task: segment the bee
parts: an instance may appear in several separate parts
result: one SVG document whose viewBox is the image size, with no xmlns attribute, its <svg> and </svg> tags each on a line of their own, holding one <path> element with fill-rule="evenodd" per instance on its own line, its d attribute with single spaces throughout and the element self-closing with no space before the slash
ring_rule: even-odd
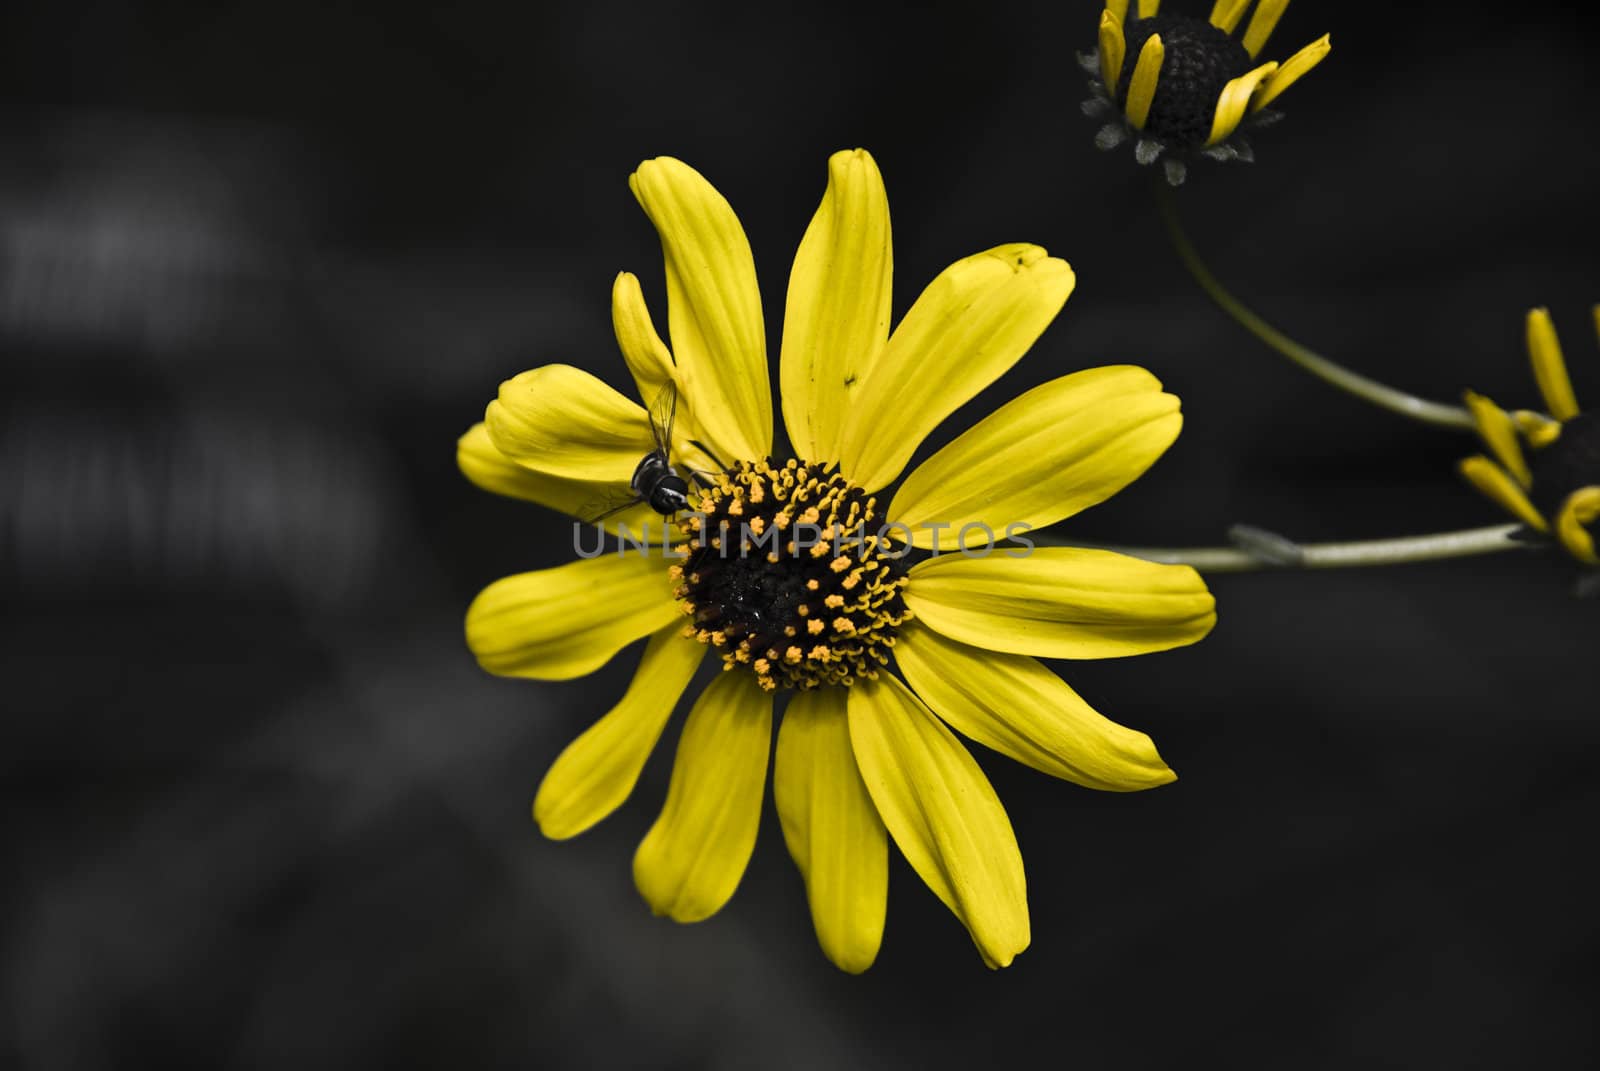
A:
<svg viewBox="0 0 1600 1071">
<path fill-rule="evenodd" d="M 689 508 L 690 481 L 702 487 L 709 486 L 709 479 L 703 474 L 691 469 L 687 479 L 671 461 L 672 432 L 677 412 L 678 394 L 675 382 L 669 380 L 657 394 L 649 408 L 649 423 L 655 447 L 640 459 L 629 481 L 630 494 L 622 501 L 609 500 L 583 519 L 583 523 L 596 524 L 608 517 L 643 502 L 665 518 Z M 721 462 L 705 445 L 693 439 L 690 443 L 721 466 Z"/>
</svg>

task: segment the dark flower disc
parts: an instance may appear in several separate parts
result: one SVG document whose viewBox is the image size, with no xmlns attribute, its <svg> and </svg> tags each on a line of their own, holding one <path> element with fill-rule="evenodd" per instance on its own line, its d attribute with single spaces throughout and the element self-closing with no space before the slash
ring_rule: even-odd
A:
<svg viewBox="0 0 1600 1071">
<path fill-rule="evenodd" d="M 769 459 L 737 462 L 693 503 L 698 511 L 679 521 L 687 542 L 674 549 L 685 558 L 671 570 L 683 611 L 693 620 L 684 633 L 718 649 L 727 670 L 748 665 L 765 690 L 785 687 L 803 690 L 827 684 L 851 685 L 857 678 L 875 678 L 894 645 L 896 628 L 911 617 L 901 594 L 908 581 L 896 547 L 883 538 L 875 500 L 829 467 L 792 460 L 780 465 Z"/>
<path fill-rule="evenodd" d="M 1571 493 L 1586 487 L 1600 486 L 1600 411 L 1581 412 L 1562 424 L 1559 437 L 1543 448 L 1532 452 L 1529 461 L 1532 477 L 1531 498 L 1544 517 L 1555 517 Z"/>
<path fill-rule="evenodd" d="M 1126 52 L 1117 90 L 1117 100 L 1125 102 L 1140 51 L 1150 36 L 1159 34 L 1165 56 L 1144 130 L 1170 142 L 1174 147 L 1193 148 L 1203 145 L 1210 135 L 1218 101 L 1227 82 L 1248 72 L 1257 64 L 1238 40 L 1206 21 L 1179 15 L 1162 15 L 1130 22 L 1125 27 Z"/>
</svg>

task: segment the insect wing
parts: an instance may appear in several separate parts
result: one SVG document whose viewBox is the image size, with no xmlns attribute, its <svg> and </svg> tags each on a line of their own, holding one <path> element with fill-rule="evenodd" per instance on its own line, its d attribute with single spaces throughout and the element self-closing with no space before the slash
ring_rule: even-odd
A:
<svg viewBox="0 0 1600 1071">
<path fill-rule="evenodd" d="M 671 458 L 672 434 L 678 400 L 678 391 L 674 381 L 669 380 L 665 383 L 652 402 L 649 409 L 649 418 L 652 434 L 657 447 L 664 458 Z"/>
<path fill-rule="evenodd" d="M 587 525 L 595 525 L 644 501 L 644 498 L 627 490 L 618 489 L 602 495 L 586 503 L 578 515 L 580 522 Z"/>
</svg>

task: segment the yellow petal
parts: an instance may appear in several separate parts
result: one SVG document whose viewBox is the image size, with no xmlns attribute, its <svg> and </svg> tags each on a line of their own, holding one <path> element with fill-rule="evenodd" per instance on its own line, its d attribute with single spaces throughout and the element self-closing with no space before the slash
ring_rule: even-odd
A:
<svg viewBox="0 0 1600 1071">
<path fill-rule="evenodd" d="M 1244 12 L 1248 7 L 1251 0 L 1216 0 L 1209 18 L 1210 24 L 1231 35 L 1236 28 Z"/>
<path fill-rule="evenodd" d="M 612 314 L 614 331 L 620 350 L 637 386 L 642 404 L 649 406 L 666 384 L 674 378 L 675 367 L 672 355 L 656 331 L 638 280 L 631 272 L 620 272 L 614 282 L 612 298 Z"/>
<path fill-rule="evenodd" d="M 1556 532 L 1560 540 L 1569 552 L 1580 561 L 1590 565 L 1600 565 L 1600 559 L 1592 534 L 1587 530 L 1600 516 L 1600 486 L 1590 486 L 1578 489 L 1566 498 L 1556 519 Z"/>
<path fill-rule="evenodd" d="M 706 432 L 712 446 L 724 459 L 764 457 L 771 449 L 772 414 L 763 317 L 752 253 L 743 229 L 728 202 L 698 172 L 678 160 L 665 157 L 643 162 L 630 178 L 630 187 L 660 235 L 665 258 L 669 331 L 684 400 L 696 424 Z"/>
<path fill-rule="evenodd" d="M 1532 475 L 1521 449 L 1516 426 L 1511 416 L 1486 397 L 1468 390 L 1463 397 L 1481 436 L 1502 466 L 1513 475 L 1524 488 L 1531 487 Z"/>
<path fill-rule="evenodd" d="M 1253 58 L 1259 55 L 1288 5 L 1289 0 L 1260 0 L 1251 18 L 1242 42 L 1249 55 Z"/>
<path fill-rule="evenodd" d="M 1125 55 L 1126 44 L 1121 22 L 1117 15 L 1108 9 L 1103 11 L 1098 29 L 1099 51 L 1102 79 L 1108 96 L 1115 100 Z"/>
<path fill-rule="evenodd" d="M 1463 460 L 1459 465 L 1460 473 L 1482 493 L 1525 524 L 1541 532 L 1548 531 L 1548 525 L 1521 487 L 1501 468 L 1485 456 L 1477 455 Z"/>
<path fill-rule="evenodd" d="M 627 799 L 677 702 L 701 662 L 707 646 L 682 636 L 677 621 L 652 635 L 639 666 L 622 700 L 563 750 L 544 777 L 533 804 L 533 817 L 546 837 L 559 840 L 578 835 L 609 815 Z"/>
<path fill-rule="evenodd" d="M 635 853 L 633 867 L 636 886 L 654 912 L 684 923 L 703 920 L 718 911 L 734 893 L 749 860 L 757 836 L 771 737 L 772 698 L 760 689 L 752 673 L 732 672 L 719 675 L 700 697 L 687 719 L 680 739 L 664 808 Z"/>
<path fill-rule="evenodd" d="M 829 960 L 845 971 L 857 974 L 872 965 L 882 940 L 887 898 L 887 834 L 859 773 L 851 744 L 847 713 L 847 689 L 821 688 L 797 693 L 786 708 L 779 731 L 774 774 L 774 797 L 787 847 L 803 877 L 818 941 Z"/>
<path fill-rule="evenodd" d="M 858 486 L 873 492 L 894 481 L 925 436 L 946 417 L 1006 371 L 1024 354 L 1062 307 L 1075 282 L 1071 267 L 1035 245 L 1018 244 L 998 247 L 956 262 L 930 283 L 894 331 L 879 361 L 860 377 L 842 430 L 839 455 L 843 474 Z"/>
<path fill-rule="evenodd" d="M 657 334 L 637 279 L 630 273 L 619 273 L 613 289 L 613 323 L 619 346 L 634 378 L 641 398 L 648 409 L 654 407 L 663 390 L 679 378 L 672 356 Z M 697 421 L 695 412 L 685 396 L 679 396 L 671 426 L 671 460 L 686 475 L 688 468 L 709 470 L 715 467 L 713 461 L 696 444 L 712 439 L 712 434 Z"/>
<path fill-rule="evenodd" d="M 1156 91 L 1160 71 L 1164 58 L 1164 46 L 1159 34 L 1152 34 L 1142 45 L 1131 79 L 1124 111 L 1129 121 L 1137 129 L 1143 129 Z"/>
<path fill-rule="evenodd" d="M 645 410 L 590 374 L 570 366 L 556 364 L 527 371 L 501 384 L 498 398 L 487 407 L 486 422 L 492 444 L 506 456 L 539 473 L 573 479 L 626 485 L 641 458 L 654 447 Z"/>
<path fill-rule="evenodd" d="M 504 578 L 486 587 L 473 601 L 466 614 L 466 642 L 485 671 L 500 675 L 560 681 L 588 674 L 607 662 L 620 648 L 681 618 L 668 577 L 666 564 L 659 555 L 613 554 Z"/>
<path fill-rule="evenodd" d="M 1133 366 L 1110 366 L 1083 371 L 1048 382 L 1009 402 L 929 458 L 906 479 L 892 501 L 888 517 L 911 528 L 914 546 L 952 551 L 962 544 L 963 525 L 975 525 L 970 548 L 985 547 L 989 532 L 1002 539 L 1009 524 L 1044 527 L 1107 499 L 1147 470 L 1176 438 L 1182 425 L 1178 397 L 1161 392 L 1161 382 L 1144 370 Z M 930 524 L 949 524 L 949 528 L 933 529 Z"/>
<path fill-rule="evenodd" d="M 1214 602 L 1198 572 L 1188 566 L 1159 564 L 1107 551 L 1072 548 L 1036 548 L 1023 558 L 1000 552 L 984 557 L 948 555 L 927 560 L 912 568 L 904 599 L 916 618 L 947 637 L 989 650 L 1058 658 L 1110 658 L 1158 651 L 1193 643 L 1204 637 L 1215 624 Z"/>
<path fill-rule="evenodd" d="M 1267 106 L 1283 92 L 1321 62 L 1331 52 L 1331 35 L 1325 35 L 1301 49 L 1279 67 L 1260 84 L 1250 105 L 1250 111 L 1255 112 Z"/>
<path fill-rule="evenodd" d="M 1527 315 L 1527 342 L 1531 363 L 1540 390 L 1551 416 L 1560 421 L 1567 421 L 1578 414 L 1579 409 L 1567 371 L 1557 336 L 1547 308 L 1534 308 Z"/>
<path fill-rule="evenodd" d="M 1125 22 L 1129 5 L 1129 0 L 1106 0 L 1105 9 L 1117 18 L 1119 22 Z"/>
<path fill-rule="evenodd" d="M 785 313 L 780 365 L 784 420 L 796 454 L 813 462 L 837 461 L 839 426 L 851 403 L 853 386 L 878 359 L 889 335 L 892 264 L 892 246 L 888 200 L 877 164 L 864 149 L 837 152 L 829 159 L 829 181 L 824 197 L 801 242 L 791 271 Z"/>
<path fill-rule="evenodd" d="M 895 650 L 897 663 L 907 682 L 932 710 L 963 735 L 1043 772 L 1089 788 L 1111 791 L 1136 791 L 1169 783 L 1176 778 L 1146 734 L 1116 724 L 1095 711 L 1053 672 L 1031 657 L 986 651 L 953 641 L 914 621 L 901 631 Z"/>
<path fill-rule="evenodd" d="M 848 689 L 849 728 L 853 751 L 869 794 L 888 831 L 913 869 L 966 927 L 987 965 L 1004 968 L 1029 945 L 1031 935 L 1022 860 L 1008 817 L 987 778 L 959 740 L 894 675 L 885 673 L 876 681 L 865 680 Z"/>
<path fill-rule="evenodd" d="M 1511 414 L 1517 429 L 1525 441 L 1536 450 L 1544 448 L 1557 440 L 1560 436 L 1562 424 L 1546 415 L 1529 410 L 1518 410 Z"/>
<path fill-rule="evenodd" d="M 598 485 L 539 474 L 516 463 L 495 448 L 489 437 L 486 425 L 480 421 L 458 439 L 457 450 L 458 467 L 470 482 L 482 489 L 497 494 L 566 510 L 566 505 L 576 510 L 582 503 L 576 500 L 586 493 L 585 489 L 600 486 L 616 487 L 621 485 Z"/>
<path fill-rule="evenodd" d="M 457 457 L 458 467 L 473 484 L 490 492 L 535 503 L 580 519 L 597 512 L 606 503 L 630 495 L 627 481 L 595 481 L 577 480 L 538 473 L 509 459 L 493 445 L 485 423 L 479 422 L 458 440 Z M 626 524 L 631 537 L 636 538 L 642 533 L 657 542 L 667 534 L 664 520 L 644 502 L 604 518 L 601 524 L 613 534 Z"/>
<path fill-rule="evenodd" d="M 1253 94 L 1261 81 L 1278 68 L 1276 63 L 1270 62 L 1261 65 L 1246 74 L 1230 80 L 1225 86 L 1218 99 L 1211 132 L 1206 144 L 1214 145 L 1226 139 L 1235 131 L 1245 115 Z"/>
</svg>

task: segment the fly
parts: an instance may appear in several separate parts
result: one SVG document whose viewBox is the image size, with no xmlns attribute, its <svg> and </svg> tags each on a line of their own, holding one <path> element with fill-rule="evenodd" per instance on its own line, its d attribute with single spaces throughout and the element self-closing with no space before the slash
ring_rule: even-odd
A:
<svg viewBox="0 0 1600 1071">
<path fill-rule="evenodd" d="M 655 448 L 640 459 L 629 481 L 630 497 L 620 503 L 608 502 L 600 507 L 600 511 L 584 519 L 584 523 L 593 524 L 642 502 L 661 515 L 671 517 L 689 507 L 689 482 L 671 462 L 671 446 L 678 399 L 676 383 L 668 380 L 657 394 L 649 409 L 649 423 Z M 720 465 L 720 461 L 701 443 L 691 440 L 692 444 L 704 452 Z M 696 483 L 707 485 L 708 481 L 698 473 L 691 471 L 690 476 Z"/>
</svg>

